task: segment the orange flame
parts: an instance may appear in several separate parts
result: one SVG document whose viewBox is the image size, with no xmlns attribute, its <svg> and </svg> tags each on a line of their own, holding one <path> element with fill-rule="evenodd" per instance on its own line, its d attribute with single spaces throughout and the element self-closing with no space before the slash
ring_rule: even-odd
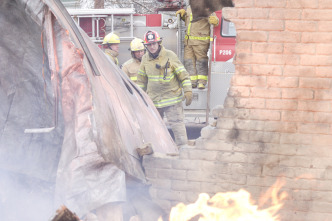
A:
<svg viewBox="0 0 332 221">
<path fill-rule="evenodd" d="M 285 192 L 278 194 L 280 189 L 284 185 L 284 181 L 277 180 L 277 182 L 268 190 L 260 201 L 260 206 L 254 205 L 250 197 L 250 193 L 245 190 L 241 189 L 237 192 L 218 193 L 211 198 L 205 193 L 200 194 L 197 201 L 193 204 L 185 205 L 181 203 L 172 208 L 169 221 L 187 221 L 191 220 L 206 221 L 217 221 L 221 220 L 230 221 L 278 221 L 279 219 L 278 215 L 276 215 L 283 204 L 282 202 L 287 197 L 287 193 Z M 266 209 L 259 210 L 259 207 L 265 205 L 269 200 L 272 206 Z M 162 221 L 162 219 L 157 220 Z"/>
</svg>

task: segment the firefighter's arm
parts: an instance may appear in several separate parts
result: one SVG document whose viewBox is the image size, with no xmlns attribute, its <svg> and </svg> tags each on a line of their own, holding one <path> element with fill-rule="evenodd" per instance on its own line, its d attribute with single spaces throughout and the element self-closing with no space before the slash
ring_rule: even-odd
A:
<svg viewBox="0 0 332 221">
<path fill-rule="evenodd" d="M 186 106 L 189 106 L 192 102 L 192 86 L 188 72 L 186 70 L 183 65 L 182 66 L 178 66 L 175 70 L 177 77 L 180 81 L 183 89 L 184 95 L 182 100 L 185 101 Z"/>
<path fill-rule="evenodd" d="M 192 91 L 192 88 L 189 74 L 186 70 L 182 63 L 177 58 L 172 61 L 172 65 L 171 63 L 174 72 L 177 77 L 177 78 L 180 82 L 184 92 L 191 91 Z M 176 56 L 175 54 L 174 56 Z"/>
<path fill-rule="evenodd" d="M 190 79 L 189 73 L 186 70 L 183 65 L 179 60 L 175 54 L 174 55 L 174 60 L 172 61 L 172 65 L 173 71 L 177 77 L 177 78 L 180 82 L 183 89 L 184 95 L 182 100 L 185 101 L 186 106 L 190 105 L 192 101 L 192 85 Z"/>
<path fill-rule="evenodd" d="M 142 62 L 138 71 L 137 78 L 137 85 L 142 89 L 145 91 L 147 90 L 147 85 L 148 79 L 145 71 L 145 67 L 143 62 Z"/>
<path fill-rule="evenodd" d="M 208 20 L 209 24 L 216 26 L 219 24 L 219 20 L 215 13 L 213 13 L 209 16 Z"/>
</svg>

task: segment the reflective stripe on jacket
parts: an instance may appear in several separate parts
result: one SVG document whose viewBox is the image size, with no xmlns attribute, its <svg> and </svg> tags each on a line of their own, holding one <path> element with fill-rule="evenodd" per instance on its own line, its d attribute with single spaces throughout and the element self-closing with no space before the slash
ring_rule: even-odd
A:
<svg viewBox="0 0 332 221">
<path fill-rule="evenodd" d="M 182 101 L 182 87 L 184 92 L 192 90 L 190 78 L 188 73 L 174 52 L 166 49 L 161 45 L 161 50 L 158 57 L 154 59 L 147 53 L 143 56 L 141 64 L 138 73 L 138 80 L 137 84 L 147 93 L 157 108 L 160 108 L 173 105 Z M 166 65 L 167 62 L 169 62 L 167 66 Z"/>
<path fill-rule="evenodd" d="M 122 69 L 133 82 L 137 83 L 137 75 L 140 65 L 140 61 L 136 59 L 132 58 L 131 58 L 122 65 Z"/>
</svg>

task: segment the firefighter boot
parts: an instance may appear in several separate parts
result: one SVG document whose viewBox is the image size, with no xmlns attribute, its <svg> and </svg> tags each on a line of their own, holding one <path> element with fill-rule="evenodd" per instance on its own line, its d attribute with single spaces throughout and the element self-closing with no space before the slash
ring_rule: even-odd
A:
<svg viewBox="0 0 332 221">
<path fill-rule="evenodd" d="M 205 85 L 201 83 L 198 84 L 198 89 L 205 89 Z"/>
<path fill-rule="evenodd" d="M 197 78 L 196 69 L 193 59 L 184 59 L 184 64 L 185 68 L 187 71 L 189 73 L 192 85 L 192 88 L 196 88 L 197 86 Z"/>
<path fill-rule="evenodd" d="M 208 59 L 199 59 L 201 60 L 197 60 L 196 65 L 197 70 L 198 86 L 199 89 L 205 89 L 205 86 L 207 82 L 208 78 L 207 79 L 208 67 Z"/>
</svg>

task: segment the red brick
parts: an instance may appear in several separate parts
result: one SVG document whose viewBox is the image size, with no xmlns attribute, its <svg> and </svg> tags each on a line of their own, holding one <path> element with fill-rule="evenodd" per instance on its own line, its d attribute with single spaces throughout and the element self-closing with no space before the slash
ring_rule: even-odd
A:
<svg viewBox="0 0 332 221">
<path fill-rule="evenodd" d="M 237 65 L 236 66 L 236 74 L 246 75 L 250 75 L 252 73 L 251 70 L 251 65 L 243 65 L 239 64 Z"/>
<path fill-rule="evenodd" d="M 235 97 L 249 97 L 250 95 L 250 87 L 234 86 L 232 86 L 229 90 L 228 94 L 230 95 L 228 96 Z"/>
<path fill-rule="evenodd" d="M 251 76 L 247 75 L 236 75 L 232 78 L 231 83 L 231 85 L 234 86 L 250 86 L 250 84 Z"/>
<path fill-rule="evenodd" d="M 284 88 L 286 89 L 282 89 L 282 98 L 287 99 L 297 99 L 301 100 L 308 99 L 313 99 L 314 93 L 314 91 L 310 89 L 304 89 L 288 88 Z"/>
<path fill-rule="evenodd" d="M 314 114 L 313 112 L 303 111 L 283 111 L 282 114 L 282 121 L 289 122 L 304 122 L 302 123 L 309 122 L 314 122 Z"/>
<path fill-rule="evenodd" d="M 314 122 L 321 123 L 327 123 L 331 124 L 332 122 L 332 113 L 331 113 L 315 112 L 314 115 Z"/>
<path fill-rule="evenodd" d="M 252 20 L 247 19 L 243 20 L 245 19 L 231 19 L 231 20 L 235 25 L 237 32 L 239 32 L 241 30 L 252 30 Z"/>
<path fill-rule="evenodd" d="M 234 107 L 234 103 L 235 99 L 233 97 L 227 96 L 225 99 L 224 103 L 224 107 L 227 108 L 233 108 Z"/>
<path fill-rule="evenodd" d="M 331 214 L 332 208 L 332 203 L 330 202 L 321 202 L 313 201 L 313 202 L 310 207 L 312 211 L 312 212 L 323 213 Z M 326 217 L 323 218 L 327 220 L 331 220 L 331 216 L 330 215 L 330 219 L 326 219 L 328 218 Z M 326 173 L 325 174 L 326 176 Z"/>
<path fill-rule="evenodd" d="M 299 64 L 300 58 L 300 56 L 299 55 L 287 54 L 269 54 L 268 57 L 268 64 L 275 65 L 295 65 Z"/>
<path fill-rule="evenodd" d="M 268 87 L 285 88 L 294 88 L 298 87 L 298 83 L 299 81 L 298 77 L 284 77 L 270 76 L 268 77 L 267 78 L 267 85 Z"/>
<path fill-rule="evenodd" d="M 330 125 L 328 124 L 309 123 L 308 123 L 298 123 L 298 130 L 300 133 L 317 134 L 328 134 L 330 129 Z"/>
<path fill-rule="evenodd" d="M 262 0 L 255 0 L 255 7 L 258 8 L 284 8 L 286 5 L 287 0 L 270 1 Z"/>
<path fill-rule="evenodd" d="M 294 156 L 290 157 L 281 157 L 280 160 L 280 165 L 284 166 L 295 167 L 301 167 L 295 170 L 297 175 L 296 177 L 303 175 L 303 172 L 308 170 L 307 169 L 311 167 L 312 160 L 311 156 Z M 302 197 L 305 198 L 310 198 L 310 196 L 306 197 Z M 322 171 L 320 168 L 320 172 Z"/>
<path fill-rule="evenodd" d="M 265 121 L 250 120 L 246 120 L 236 119 L 235 123 L 237 128 L 240 130 L 260 130 L 260 131 L 264 130 L 264 123 Z M 254 151 L 253 149 L 252 151 L 248 151 L 250 152 Z"/>
<path fill-rule="evenodd" d="M 282 67 L 281 67 L 278 65 L 254 65 L 252 68 L 252 74 L 255 75 L 273 75 L 271 76 L 275 75 L 278 76 L 282 75 Z"/>
<path fill-rule="evenodd" d="M 234 107 L 234 103 L 235 99 L 229 96 L 227 96 L 224 101 L 224 107 L 229 108 Z"/>
<path fill-rule="evenodd" d="M 264 109 L 265 107 L 265 99 L 259 98 L 238 98 L 235 103 L 235 107 L 242 108 L 246 108 L 250 109 L 255 108 Z"/>
<path fill-rule="evenodd" d="M 307 111 L 327 112 L 331 112 L 332 108 L 331 106 L 332 104 L 330 101 L 302 101 L 300 100 L 298 104 L 298 110 Z"/>
<path fill-rule="evenodd" d="M 265 131 L 269 131 L 291 133 L 295 133 L 297 130 L 297 123 L 292 122 L 288 122 L 270 121 L 265 121 L 264 130 Z M 280 152 L 279 152 L 280 154 L 282 153 Z M 280 149 L 279 151 L 281 151 Z"/>
<path fill-rule="evenodd" d="M 269 34 L 268 42 L 279 42 L 286 43 L 284 42 L 293 43 L 301 42 L 301 33 L 285 31 L 278 31 L 280 32 L 274 31 L 270 31 Z"/>
<path fill-rule="evenodd" d="M 239 41 L 241 42 L 237 42 L 236 47 L 236 53 L 251 53 L 252 44 L 251 42 L 247 42 Z"/>
<path fill-rule="evenodd" d="M 252 142 L 272 143 L 279 143 L 280 138 L 280 134 L 278 133 L 272 132 L 258 131 L 252 130 L 250 131 L 249 132 L 249 141 Z"/>
<path fill-rule="evenodd" d="M 305 43 L 331 43 L 332 39 L 332 33 L 324 32 L 306 32 L 302 33 L 302 42 Z"/>
<path fill-rule="evenodd" d="M 252 44 L 252 52 L 255 53 L 264 53 L 279 54 L 283 52 L 283 44 L 281 43 L 270 43 L 262 42 L 258 43 L 254 42 Z"/>
<path fill-rule="evenodd" d="M 250 8 L 254 6 L 254 0 L 233 0 L 233 2 L 236 8 L 245 8 L 250 7 Z"/>
<path fill-rule="evenodd" d="M 249 86 L 264 87 L 266 84 L 266 78 L 262 76 L 262 77 L 253 76 L 237 75 L 232 78 L 232 85 L 239 86 Z"/>
<path fill-rule="evenodd" d="M 332 15 L 330 11 L 328 10 L 320 9 L 322 10 L 312 9 L 304 9 L 302 13 L 302 16 L 303 20 L 316 20 L 320 21 L 320 20 L 324 21 L 332 20 Z"/>
<path fill-rule="evenodd" d="M 316 46 L 315 44 L 311 44 L 291 43 L 285 43 L 284 46 L 284 53 L 287 54 L 315 54 L 316 52 Z"/>
<path fill-rule="evenodd" d="M 267 40 L 267 32 L 261 31 L 238 31 L 237 34 L 237 38 L 239 41 L 243 41 L 260 42 L 266 42 Z"/>
<path fill-rule="evenodd" d="M 332 141 L 332 135 L 317 135 L 313 136 L 313 138 L 312 145 L 323 145 L 323 146 L 327 145 L 331 145 Z"/>
<path fill-rule="evenodd" d="M 318 21 L 318 31 L 325 32 L 327 32 L 332 31 L 332 21 Z"/>
<path fill-rule="evenodd" d="M 237 10 L 236 8 L 226 7 L 224 9 L 223 7 L 222 13 L 223 17 L 227 19 L 228 19 L 232 20 L 230 19 L 235 18 L 237 17 Z"/>
<path fill-rule="evenodd" d="M 316 67 L 316 76 L 321 77 L 323 77 L 332 78 L 332 68 L 330 67 Z"/>
<path fill-rule="evenodd" d="M 319 3 L 319 8 L 326 9 L 331 9 L 332 7 L 332 0 L 319 0 L 318 3 L 319 1 L 318 5 Z"/>
<path fill-rule="evenodd" d="M 287 2 L 287 6 L 285 7 L 290 8 L 318 8 L 318 0 L 288 0 Z"/>
<path fill-rule="evenodd" d="M 316 54 L 319 55 L 332 55 L 332 44 L 317 44 Z"/>
<path fill-rule="evenodd" d="M 254 30 L 259 30 L 259 31 L 263 30 L 268 31 L 283 31 L 284 29 L 284 21 L 280 20 L 252 20 L 252 26 Z"/>
<path fill-rule="evenodd" d="M 280 99 L 266 99 L 266 107 L 267 109 L 282 110 L 296 110 L 297 108 L 297 102 L 296 100 Z"/>
<path fill-rule="evenodd" d="M 283 144 L 311 144 L 312 142 L 312 138 L 313 136 L 309 134 L 304 134 L 306 135 L 295 133 L 282 133 L 280 139 L 280 143 Z"/>
<path fill-rule="evenodd" d="M 280 19 L 293 20 L 297 20 L 301 19 L 302 11 L 301 9 L 294 9 L 276 8 L 271 8 L 269 15 L 269 18 L 272 19 Z"/>
<path fill-rule="evenodd" d="M 247 154 L 236 152 L 219 152 L 218 157 L 217 155 L 217 160 L 220 162 L 230 162 L 235 163 L 233 162 L 240 163 L 246 163 L 247 161 Z M 223 179 L 220 180 L 223 181 Z"/>
<path fill-rule="evenodd" d="M 236 56 L 235 63 L 238 64 L 266 64 L 267 60 L 267 55 L 263 54 L 254 54 L 238 53 Z"/>
<path fill-rule="evenodd" d="M 293 21 L 285 21 L 285 30 L 288 31 L 302 32 L 306 31 L 310 32 L 318 30 L 317 29 L 317 22 L 313 21 L 297 21 L 291 20 Z"/>
<path fill-rule="evenodd" d="M 309 88 L 324 89 L 331 88 L 331 81 L 330 79 L 318 78 L 300 78 L 299 85 L 300 88 Z"/>
<path fill-rule="evenodd" d="M 331 89 L 329 90 L 316 90 L 315 93 L 315 100 L 332 100 L 332 91 Z"/>
<path fill-rule="evenodd" d="M 281 98 L 281 90 L 277 88 L 271 89 L 273 88 L 258 88 L 256 87 L 251 89 L 251 97 L 268 98 Z"/>
<path fill-rule="evenodd" d="M 274 166 L 274 167 L 269 165 L 265 165 L 263 166 L 262 175 L 265 176 L 276 176 L 276 177 L 280 176 L 284 177 L 288 177 L 292 178 L 295 177 L 294 168 L 290 167 L 281 166 L 280 163 L 278 166 Z M 266 200 L 268 200 L 268 197 L 266 197 Z M 262 198 L 264 199 L 264 195 Z M 288 204 L 287 206 L 289 207 Z"/>
<path fill-rule="evenodd" d="M 266 77 L 262 76 L 252 76 L 250 80 L 250 86 L 257 87 L 262 87 L 266 86 Z"/>
<path fill-rule="evenodd" d="M 303 66 L 291 66 L 289 65 L 284 67 L 283 75 L 286 76 L 293 76 L 310 77 L 315 76 L 315 67 Z M 332 70 L 331 71 L 332 73 Z"/>
<path fill-rule="evenodd" d="M 314 56 L 310 55 L 301 55 L 300 58 L 300 64 L 302 65 L 319 66 L 331 66 L 332 64 L 332 56 L 318 55 Z"/>
<path fill-rule="evenodd" d="M 273 121 L 277 121 L 281 119 L 281 115 L 280 111 L 268 110 L 257 109 L 254 109 L 250 110 L 250 119 L 253 120 L 262 120 Z"/>
<path fill-rule="evenodd" d="M 259 10 L 256 8 L 239 8 L 238 10 L 238 14 L 237 18 L 252 19 L 267 19 L 269 14 L 269 9 L 259 9 Z"/>
</svg>

